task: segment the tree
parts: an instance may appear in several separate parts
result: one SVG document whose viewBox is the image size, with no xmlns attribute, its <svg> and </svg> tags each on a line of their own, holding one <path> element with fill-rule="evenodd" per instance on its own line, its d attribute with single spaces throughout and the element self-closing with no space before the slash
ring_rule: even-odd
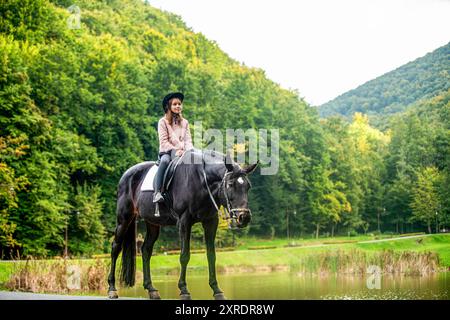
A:
<svg viewBox="0 0 450 320">
<path fill-rule="evenodd" d="M 418 178 L 413 190 L 413 198 L 411 202 L 412 212 L 413 214 L 411 219 L 426 223 L 429 233 L 431 233 L 431 224 L 436 220 L 437 224 L 437 215 L 441 206 L 438 192 L 436 184 L 439 179 L 439 171 L 434 167 L 425 167 L 418 174 Z"/>
<path fill-rule="evenodd" d="M 76 186 L 76 194 L 72 201 L 72 207 L 71 211 L 77 214 L 68 214 L 66 218 L 70 220 L 69 237 L 70 240 L 69 245 L 70 251 L 75 254 L 92 254 L 101 251 L 103 248 L 103 243 L 106 234 L 106 230 L 101 221 L 103 202 L 101 199 L 101 190 L 99 186 L 89 186 L 85 183 L 81 185 Z"/>
<path fill-rule="evenodd" d="M 16 160 L 25 153 L 27 146 L 22 144 L 23 138 L 0 137 L 0 259 L 13 256 L 14 252 L 20 245 L 20 244 L 14 235 L 17 225 L 17 224 L 10 221 L 9 213 L 11 209 L 18 207 L 17 198 L 17 192 L 21 190 L 26 186 L 28 182 L 24 176 L 16 177 L 14 169 L 7 164 L 7 160 L 11 158 Z"/>
</svg>

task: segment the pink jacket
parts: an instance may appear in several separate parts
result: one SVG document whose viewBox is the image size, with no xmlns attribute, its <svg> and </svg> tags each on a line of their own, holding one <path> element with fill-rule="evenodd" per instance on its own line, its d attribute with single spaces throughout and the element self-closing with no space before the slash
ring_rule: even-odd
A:
<svg viewBox="0 0 450 320">
<path fill-rule="evenodd" d="M 184 118 L 181 123 L 176 126 L 174 122 L 171 126 L 165 117 L 162 117 L 158 123 L 159 147 L 159 152 L 164 152 L 168 151 L 172 149 L 181 149 L 185 151 L 193 148 L 192 140 L 188 121 Z"/>
</svg>

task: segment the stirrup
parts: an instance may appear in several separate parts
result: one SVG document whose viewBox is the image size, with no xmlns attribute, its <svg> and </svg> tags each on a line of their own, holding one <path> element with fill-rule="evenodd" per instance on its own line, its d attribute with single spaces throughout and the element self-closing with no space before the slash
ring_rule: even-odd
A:
<svg viewBox="0 0 450 320">
<path fill-rule="evenodd" d="M 156 192 L 153 198 L 153 203 L 156 203 L 163 202 L 164 198 L 165 197 L 163 197 L 161 192 L 157 192 L 157 194 Z M 158 198 L 156 197 L 159 196 Z"/>
<path fill-rule="evenodd" d="M 156 217 L 160 217 L 159 207 L 159 203 L 157 201 L 156 205 L 155 212 L 154 216 Z"/>
</svg>

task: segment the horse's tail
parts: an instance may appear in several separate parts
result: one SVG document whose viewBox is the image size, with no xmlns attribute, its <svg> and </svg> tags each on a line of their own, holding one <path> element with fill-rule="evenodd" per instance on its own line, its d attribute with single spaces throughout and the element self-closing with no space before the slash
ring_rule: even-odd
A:
<svg viewBox="0 0 450 320">
<path fill-rule="evenodd" d="M 131 287 L 134 286 L 135 282 L 136 264 L 136 218 L 134 217 L 130 223 L 124 237 L 123 243 L 122 260 L 122 265 L 121 267 L 120 280 L 123 285 Z"/>
<path fill-rule="evenodd" d="M 121 241 L 122 249 L 122 262 L 120 276 L 120 282 L 126 286 L 134 286 L 135 282 L 136 262 L 136 221 L 138 214 L 138 210 L 135 197 L 135 191 L 145 174 L 153 163 L 149 162 L 143 162 L 145 163 L 140 163 L 128 169 L 122 176 L 119 182 L 117 194 L 118 203 L 117 210 L 117 221 L 128 225 Z"/>
</svg>

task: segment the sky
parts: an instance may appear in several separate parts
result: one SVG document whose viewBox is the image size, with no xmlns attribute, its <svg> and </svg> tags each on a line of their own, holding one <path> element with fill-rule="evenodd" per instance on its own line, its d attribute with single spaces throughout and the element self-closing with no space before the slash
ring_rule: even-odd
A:
<svg viewBox="0 0 450 320">
<path fill-rule="evenodd" d="M 320 105 L 339 95 L 442 46 L 450 42 L 450 0 L 255 0 L 148 0 L 152 6 L 177 14 L 195 32 L 200 32 L 213 41 L 232 58 L 250 67 L 256 67 L 265 70 L 267 77 L 287 89 L 298 90 L 300 96 L 313 105 Z"/>
</svg>

